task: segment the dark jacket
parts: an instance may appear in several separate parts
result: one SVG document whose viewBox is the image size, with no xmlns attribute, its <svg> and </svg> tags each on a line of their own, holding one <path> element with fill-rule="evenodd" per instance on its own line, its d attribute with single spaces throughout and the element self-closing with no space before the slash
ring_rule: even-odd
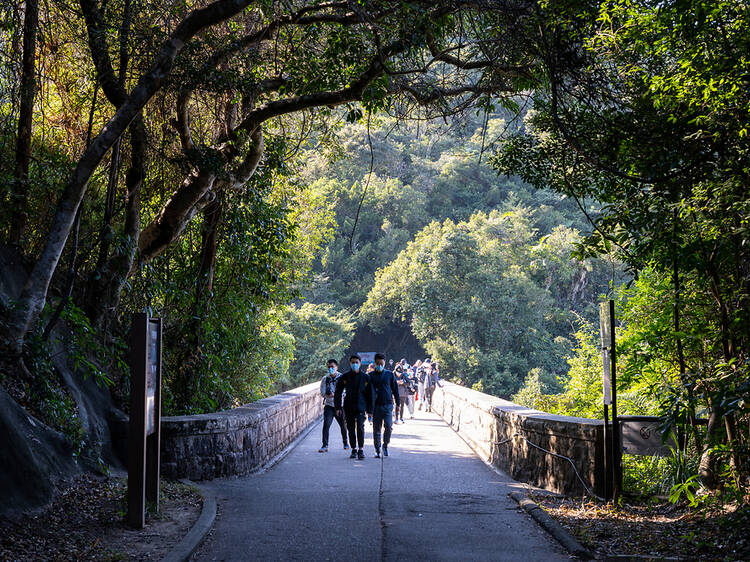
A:
<svg viewBox="0 0 750 562">
<path fill-rule="evenodd" d="M 365 412 L 372 412 L 373 397 L 371 384 L 369 375 L 361 370 L 355 373 L 351 369 L 339 377 L 337 381 L 334 399 L 334 405 L 336 409 L 342 409 L 342 395 L 345 390 L 346 395 L 343 401 L 343 410 L 350 413 Z"/>
<path fill-rule="evenodd" d="M 394 374 L 390 370 L 385 370 L 381 373 L 375 371 L 370 374 L 371 382 L 374 393 L 374 403 L 375 407 L 388 406 L 392 406 L 394 400 L 397 407 L 400 405 L 399 390 Z"/>
</svg>

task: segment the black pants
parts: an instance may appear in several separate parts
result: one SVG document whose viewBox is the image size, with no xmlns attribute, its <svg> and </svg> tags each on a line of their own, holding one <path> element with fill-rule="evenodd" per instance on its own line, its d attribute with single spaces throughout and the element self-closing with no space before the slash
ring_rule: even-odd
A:
<svg viewBox="0 0 750 562">
<path fill-rule="evenodd" d="M 376 406 L 373 415 L 373 434 L 374 446 L 376 450 L 379 450 L 381 445 L 381 428 L 382 430 L 382 441 L 384 446 L 388 445 L 391 437 L 393 421 L 393 406 Z"/>
<path fill-rule="evenodd" d="M 342 414 L 341 416 L 336 415 L 335 407 L 326 405 L 324 408 L 324 419 L 322 435 L 323 447 L 327 447 L 329 443 L 329 431 L 334 418 L 335 418 L 339 425 L 344 447 L 348 444 L 347 438 L 346 425 Z"/>
<path fill-rule="evenodd" d="M 396 421 L 400 419 L 403 421 L 404 413 L 407 403 L 408 398 L 405 394 L 405 396 L 399 396 L 400 400 L 400 404 L 396 411 Z"/>
<path fill-rule="evenodd" d="M 353 449 L 355 445 L 360 449 L 362 449 L 364 445 L 365 429 L 364 427 L 365 413 L 356 411 L 345 411 L 345 420 L 349 438 L 349 442 Z"/>
</svg>

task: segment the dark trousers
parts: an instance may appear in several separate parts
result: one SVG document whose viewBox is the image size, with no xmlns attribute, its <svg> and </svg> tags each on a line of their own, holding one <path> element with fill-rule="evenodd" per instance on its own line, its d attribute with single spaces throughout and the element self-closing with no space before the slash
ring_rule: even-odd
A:
<svg viewBox="0 0 750 562">
<path fill-rule="evenodd" d="M 346 425 L 342 414 L 341 416 L 336 415 L 335 407 L 326 405 L 324 408 L 324 420 L 322 433 L 323 447 L 327 447 L 329 443 L 329 431 L 334 418 L 335 418 L 339 425 L 343 443 L 344 446 L 347 446 L 347 438 Z"/>
<path fill-rule="evenodd" d="M 435 388 L 434 386 L 430 387 L 425 387 L 425 395 L 427 406 L 427 411 L 431 411 L 432 401 L 433 396 Z"/>
<path fill-rule="evenodd" d="M 390 441 L 392 431 L 393 419 L 393 405 L 387 406 L 376 406 L 373 413 L 373 436 L 375 449 L 379 450 L 381 446 L 381 429 L 383 429 L 383 445 L 387 446 Z"/>
<path fill-rule="evenodd" d="M 364 443 L 365 429 L 364 427 L 365 413 L 356 411 L 347 411 L 344 416 L 348 433 L 350 445 L 354 448 L 356 443 L 359 449 L 363 449 Z"/>
<path fill-rule="evenodd" d="M 396 411 L 396 421 L 400 420 L 403 421 L 404 419 L 404 410 L 406 407 L 406 402 L 409 398 L 406 396 L 398 396 L 401 401 Z"/>
</svg>

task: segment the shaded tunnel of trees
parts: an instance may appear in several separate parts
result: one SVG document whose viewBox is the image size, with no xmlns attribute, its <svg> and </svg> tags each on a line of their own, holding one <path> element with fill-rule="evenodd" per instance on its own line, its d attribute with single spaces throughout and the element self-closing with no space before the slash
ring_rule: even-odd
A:
<svg viewBox="0 0 750 562">
<path fill-rule="evenodd" d="M 618 377 L 624 413 L 661 415 L 667 428 L 678 428 L 689 436 L 683 452 L 660 465 L 652 487 L 637 462 L 628 468 L 634 486 L 660 493 L 697 475 L 702 486 L 747 496 L 750 429 L 750 366 L 748 362 L 750 263 L 748 10 L 741 2 L 551 2 L 415 1 L 331 2 L 222 0 L 168 4 L 124 0 L 12 1 L 0 6 L 0 347 L 0 454 L 15 461 L 0 468 L 0 487 L 9 508 L 42 505 L 53 495 L 55 478 L 118 461 L 113 439 L 127 414 L 129 379 L 126 354 L 130 312 L 146 310 L 164 318 L 165 411 L 192 413 L 229 408 L 318 378 L 325 359 L 377 346 L 395 359 L 430 356 L 440 362 L 442 376 L 482 391 L 561 414 L 601 417 L 601 362 L 597 329 L 599 299 L 615 298 L 618 318 Z"/>
</svg>

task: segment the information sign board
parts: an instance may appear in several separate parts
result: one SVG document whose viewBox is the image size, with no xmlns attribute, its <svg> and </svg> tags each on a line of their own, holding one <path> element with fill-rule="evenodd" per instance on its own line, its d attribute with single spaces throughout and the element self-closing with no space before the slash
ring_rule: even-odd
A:
<svg viewBox="0 0 750 562">
<path fill-rule="evenodd" d="M 620 424 L 622 451 L 625 454 L 648 456 L 669 456 L 672 449 L 677 448 L 677 441 L 671 435 L 663 444 L 662 433 L 660 429 L 661 421 L 658 417 L 650 416 L 619 416 Z"/>
</svg>

